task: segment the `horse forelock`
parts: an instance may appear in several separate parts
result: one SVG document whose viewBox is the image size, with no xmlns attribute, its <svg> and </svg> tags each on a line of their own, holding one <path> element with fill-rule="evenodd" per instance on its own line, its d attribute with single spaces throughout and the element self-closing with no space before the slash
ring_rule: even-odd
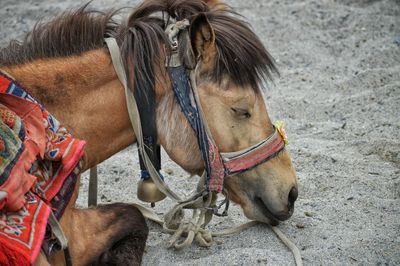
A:
<svg viewBox="0 0 400 266">
<path fill-rule="evenodd" d="M 257 90 L 261 81 L 273 81 L 273 74 L 280 75 L 276 66 L 273 57 L 269 54 L 264 45 L 254 32 L 250 28 L 249 24 L 242 20 L 238 14 L 232 10 L 228 9 L 219 9 L 215 11 L 208 13 L 207 17 L 215 33 L 215 40 L 218 53 L 218 57 L 215 61 L 215 67 L 211 75 L 213 81 L 219 83 L 223 80 L 222 77 L 229 77 L 233 82 L 241 87 L 250 87 Z"/>
</svg>

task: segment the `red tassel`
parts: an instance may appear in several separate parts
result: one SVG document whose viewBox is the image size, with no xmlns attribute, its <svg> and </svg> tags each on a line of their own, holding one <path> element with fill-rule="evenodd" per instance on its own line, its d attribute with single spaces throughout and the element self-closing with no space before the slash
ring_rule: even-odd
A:
<svg viewBox="0 0 400 266">
<path fill-rule="evenodd" d="M 10 248 L 6 245 L 2 244 L 0 244 L 0 265 L 9 266 L 30 266 L 30 262 L 29 259 L 24 256 L 16 250 Z"/>
</svg>

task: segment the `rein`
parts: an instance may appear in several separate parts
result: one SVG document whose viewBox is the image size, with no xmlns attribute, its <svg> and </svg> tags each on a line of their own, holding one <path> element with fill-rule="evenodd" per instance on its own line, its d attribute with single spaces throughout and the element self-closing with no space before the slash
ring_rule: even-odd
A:
<svg viewBox="0 0 400 266">
<path fill-rule="evenodd" d="M 168 246 L 181 249 L 190 245 L 194 239 L 202 246 L 212 246 L 212 236 L 220 236 L 235 233 L 259 223 L 254 221 L 238 227 L 215 233 L 211 233 L 203 228 L 210 221 L 213 214 L 217 214 L 218 209 L 212 201 L 213 195 L 224 191 L 223 187 L 224 177 L 249 170 L 277 155 L 285 146 L 285 138 L 279 129 L 275 128 L 273 134 L 255 145 L 240 151 L 228 153 L 220 153 L 212 138 L 201 108 L 195 78 L 196 70 L 190 72 L 181 65 L 176 53 L 167 58 L 167 68 L 172 80 L 172 86 L 178 103 L 196 134 L 205 165 L 203 190 L 190 198 L 184 201 L 167 186 L 159 172 L 153 164 L 151 159 L 145 150 L 145 144 L 138 106 L 134 94 L 127 86 L 127 77 L 124 69 L 118 44 L 114 38 L 106 38 L 105 41 L 110 52 L 115 71 L 124 88 L 130 120 L 138 141 L 139 153 L 150 176 L 158 189 L 177 203 L 175 207 L 165 215 L 163 222 L 153 211 L 135 203 L 144 216 L 162 225 L 165 232 L 173 234 Z M 190 25 L 186 19 L 169 25 L 166 32 L 175 48 L 179 45 L 175 40 L 180 31 Z M 297 265 L 302 265 L 300 254 L 296 246 L 287 239 L 277 227 L 271 226 L 272 229 L 278 236 L 291 250 L 295 257 Z M 186 223 L 182 221 L 184 217 L 183 209 L 193 209 L 192 219 Z M 186 235 L 186 239 L 180 243 L 179 240 L 182 235 Z M 226 209 L 228 204 L 227 200 Z"/>
</svg>

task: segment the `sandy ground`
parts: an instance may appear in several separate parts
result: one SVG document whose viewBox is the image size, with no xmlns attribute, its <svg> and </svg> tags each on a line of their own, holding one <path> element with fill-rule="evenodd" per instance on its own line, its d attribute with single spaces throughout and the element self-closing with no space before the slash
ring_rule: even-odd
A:
<svg viewBox="0 0 400 266">
<path fill-rule="evenodd" d="M 267 104 L 272 119 L 285 119 L 290 141 L 288 148 L 291 152 L 300 182 L 300 194 L 293 217 L 279 226 L 301 249 L 305 265 L 400 265 L 400 259 L 400 79 L 400 1 L 347 0 L 263 1 L 250 0 L 246 1 L 235 0 L 228 2 L 247 18 L 277 61 L 282 75 L 267 92 Z M 294 265 L 292 255 L 268 228 L 260 225 L 236 235 L 217 239 L 217 244 L 208 249 L 195 246 L 180 252 L 166 249 L 165 241 L 169 236 L 163 235 L 157 225 L 149 223 L 151 230 L 143 265 Z M 38 18 L 49 17 L 68 8 L 80 6 L 81 1 L 0 0 L 0 45 L 3 46 L 11 39 L 20 37 L 32 28 L 33 24 Z M 100 182 L 99 201 L 104 203 L 120 201 L 131 202 L 136 199 L 136 190 L 138 161 L 134 146 L 114 156 L 100 165 Z M 182 195 L 187 194 L 195 187 L 196 178 L 190 178 L 164 155 L 164 170 L 168 169 L 167 182 Z M 220 229 L 246 221 L 240 209 L 234 206 L 228 218 L 216 218 L 210 228 Z M 95 0 L 91 5 L 99 8 L 129 6 L 134 6 L 137 1 L 105 1 Z M 78 202 L 79 206 L 86 206 L 88 173 L 83 175 L 81 196 Z M 155 208 L 160 215 L 173 205 L 167 200 Z"/>
</svg>

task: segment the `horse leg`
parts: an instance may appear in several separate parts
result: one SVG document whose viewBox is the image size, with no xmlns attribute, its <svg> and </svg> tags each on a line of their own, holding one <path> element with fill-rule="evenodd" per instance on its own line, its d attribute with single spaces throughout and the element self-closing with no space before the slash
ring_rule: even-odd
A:
<svg viewBox="0 0 400 266">
<path fill-rule="evenodd" d="M 106 205 L 102 205 L 95 208 L 83 209 L 78 209 L 74 207 L 77 196 L 77 191 L 80 184 L 77 184 L 74 194 L 60 221 L 61 226 L 68 240 L 71 257 L 73 265 L 140 265 L 142 258 L 148 233 L 148 228 L 144 218 L 140 211 L 135 207 L 131 205 L 122 203 L 117 203 Z M 63 252 L 59 252 L 50 261 L 52 265 L 64 265 L 64 259 Z"/>
</svg>

